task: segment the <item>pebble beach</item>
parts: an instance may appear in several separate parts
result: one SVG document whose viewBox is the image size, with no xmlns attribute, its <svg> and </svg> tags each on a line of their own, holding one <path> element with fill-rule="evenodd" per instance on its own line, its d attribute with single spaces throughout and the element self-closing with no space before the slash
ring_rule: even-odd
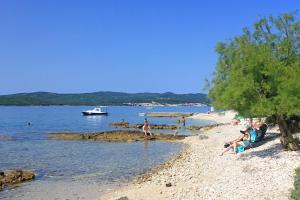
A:
<svg viewBox="0 0 300 200">
<path fill-rule="evenodd" d="M 161 166 L 158 170 L 154 170 L 133 182 L 124 186 L 117 190 L 103 195 L 99 199 L 111 200 L 122 199 L 141 199 L 145 200 L 149 199 L 185 199 L 189 200 L 198 199 L 275 199 L 282 200 L 289 199 L 290 194 L 294 187 L 295 169 L 300 166 L 300 152 L 296 152 L 286 151 L 281 147 L 278 128 L 269 129 L 265 140 L 255 147 L 237 155 L 231 151 L 220 157 L 224 142 L 234 139 L 239 136 L 240 125 L 233 126 L 229 124 L 235 113 L 230 112 L 226 112 L 223 116 L 215 113 L 207 114 L 200 114 L 192 117 L 195 119 L 213 120 L 218 123 L 227 123 L 226 125 L 218 126 L 196 136 L 190 136 L 181 141 L 186 144 L 186 148 L 182 151 L 180 155 Z"/>
</svg>

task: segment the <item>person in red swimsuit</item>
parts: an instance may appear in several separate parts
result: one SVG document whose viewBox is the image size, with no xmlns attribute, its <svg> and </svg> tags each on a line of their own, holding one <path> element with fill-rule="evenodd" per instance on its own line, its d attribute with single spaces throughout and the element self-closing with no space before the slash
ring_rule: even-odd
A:
<svg viewBox="0 0 300 200">
<path fill-rule="evenodd" d="M 147 119 L 145 117 L 143 128 L 142 128 L 145 135 L 146 137 L 148 134 L 149 133 L 152 137 L 151 129 L 150 128 L 150 124 L 149 124 Z"/>
</svg>

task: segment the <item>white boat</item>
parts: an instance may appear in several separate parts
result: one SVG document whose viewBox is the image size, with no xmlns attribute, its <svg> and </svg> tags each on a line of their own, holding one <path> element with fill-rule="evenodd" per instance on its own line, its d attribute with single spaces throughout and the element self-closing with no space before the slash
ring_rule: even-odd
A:
<svg viewBox="0 0 300 200">
<path fill-rule="evenodd" d="M 140 113 L 137 115 L 141 116 L 145 116 L 147 114 L 145 113 Z"/>
<path fill-rule="evenodd" d="M 102 106 L 100 107 L 95 107 L 94 109 L 90 110 L 82 111 L 82 114 L 85 115 L 107 115 L 108 113 L 106 107 Z"/>
</svg>

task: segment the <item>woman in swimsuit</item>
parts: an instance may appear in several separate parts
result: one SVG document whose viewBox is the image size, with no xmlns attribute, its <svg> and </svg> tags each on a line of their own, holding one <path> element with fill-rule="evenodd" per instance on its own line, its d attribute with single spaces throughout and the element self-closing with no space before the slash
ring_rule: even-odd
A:
<svg viewBox="0 0 300 200">
<path fill-rule="evenodd" d="M 143 128 L 142 128 L 145 135 L 146 137 L 148 134 L 149 133 L 152 137 L 152 134 L 150 130 L 150 124 L 149 124 L 147 119 L 145 117 Z"/>
</svg>

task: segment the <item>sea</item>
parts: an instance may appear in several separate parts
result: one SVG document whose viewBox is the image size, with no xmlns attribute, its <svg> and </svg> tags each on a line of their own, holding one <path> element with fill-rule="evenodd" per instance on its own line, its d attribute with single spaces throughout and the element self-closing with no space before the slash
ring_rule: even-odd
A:
<svg viewBox="0 0 300 200">
<path fill-rule="evenodd" d="M 140 113 L 155 112 L 174 112 L 197 113 L 207 112 L 209 108 L 205 106 L 156 106 L 152 107 L 134 106 L 107 106 L 108 116 L 83 116 L 80 112 L 94 108 L 89 106 L 0 106 L 0 170 L 20 168 L 34 170 L 37 175 L 35 180 L 12 187 L 6 189 L 0 193 L 0 199 L 11 200 L 49 200 L 84 199 L 89 200 L 98 199 L 101 194 L 112 191 L 173 157 L 183 149 L 185 145 L 178 143 L 153 141 L 143 142 L 133 142 L 129 143 L 121 142 L 114 143 L 94 141 L 69 141 L 48 139 L 47 135 L 51 133 L 64 132 L 97 132 L 117 129 L 110 126 L 111 122 L 126 121 L 134 124 L 143 123 L 145 117 Z M 147 117 L 150 124 L 176 124 L 179 118 L 159 117 Z M 195 125 L 205 125 L 212 122 L 186 118 L 186 126 Z M 199 134 L 199 131 L 188 131 L 179 127 L 178 134 L 192 135 Z M 174 130 L 168 130 L 160 131 L 156 132 L 174 133 Z"/>
</svg>

